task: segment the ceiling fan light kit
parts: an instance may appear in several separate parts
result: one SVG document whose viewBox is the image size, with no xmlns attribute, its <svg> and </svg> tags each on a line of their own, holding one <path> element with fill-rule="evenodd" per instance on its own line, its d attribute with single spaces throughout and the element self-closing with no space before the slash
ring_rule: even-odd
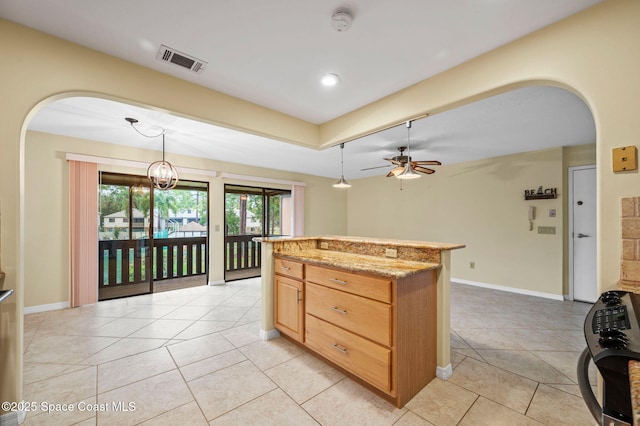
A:
<svg viewBox="0 0 640 426">
<path fill-rule="evenodd" d="M 404 180 L 420 178 L 421 176 L 419 173 L 415 172 L 409 161 L 405 165 L 404 170 L 400 173 L 396 175 L 396 178 Z"/>
</svg>

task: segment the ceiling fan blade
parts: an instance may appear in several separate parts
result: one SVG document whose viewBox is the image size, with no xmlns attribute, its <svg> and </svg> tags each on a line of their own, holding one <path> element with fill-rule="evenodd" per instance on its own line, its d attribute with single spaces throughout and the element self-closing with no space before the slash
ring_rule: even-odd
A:
<svg viewBox="0 0 640 426">
<path fill-rule="evenodd" d="M 402 166 L 402 163 L 392 158 L 382 158 L 385 160 L 390 162 L 395 165 L 400 166 Z"/>
<path fill-rule="evenodd" d="M 415 166 L 414 169 L 416 171 L 427 174 L 431 174 L 435 173 L 435 170 L 432 169 L 419 166 Z"/>
<path fill-rule="evenodd" d="M 364 171 L 369 170 L 383 168 L 391 167 L 391 165 L 383 165 L 385 166 L 380 166 L 372 167 L 368 168 L 360 169 L 360 171 Z"/>
<path fill-rule="evenodd" d="M 433 160 L 429 160 L 431 161 L 412 161 L 412 165 L 441 165 L 441 162 Z"/>
</svg>

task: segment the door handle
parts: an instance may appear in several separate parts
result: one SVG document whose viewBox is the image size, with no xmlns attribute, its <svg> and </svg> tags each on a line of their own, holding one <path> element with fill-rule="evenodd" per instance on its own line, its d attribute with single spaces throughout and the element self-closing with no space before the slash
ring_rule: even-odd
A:
<svg viewBox="0 0 640 426">
<path fill-rule="evenodd" d="M 579 233 L 577 236 L 577 238 L 583 238 L 588 237 L 590 236 L 585 234 Z"/>
</svg>

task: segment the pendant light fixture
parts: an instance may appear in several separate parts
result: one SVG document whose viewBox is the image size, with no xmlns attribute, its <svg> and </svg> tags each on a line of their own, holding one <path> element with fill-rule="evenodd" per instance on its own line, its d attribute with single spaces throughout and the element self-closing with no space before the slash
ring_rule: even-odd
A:
<svg viewBox="0 0 640 426">
<path fill-rule="evenodd" d="M 408 151 L 407 156 L 409 160 L 405 163 L 404 170 L 396 176 L 399 179 L 414 179 L 419 178 L 422 176 L 415 171 L 411 165 L 411 151 L 410 153 L 411 145 L 410 133 L 411 125 L 412 121 L 407 121 L 406 124 L 408 135 L 408 145 L 407 143 Z"/>
<path fill-rule="evenodd" d="M 176 187 L 179 179 L 178 173 L 175 167 L 169 162 L 165 161 L 165 131 L 163 128 L 162 132 L 156 135 L 147 135 L 139 131 L 134 125 L 139 121 L 134 118 L 125 118 L 126 121 L 130 123 L 133 128 L 141 135 L 148 138 L 154 138 L 162 136 L 162 160 L 151 163 L 147 170 L 147 176 L 151 184 L 156 188 L 160 190 L 168 190 Z"/>
<path fill-rule="evenodd" d="M 343 157 L 344 143 L 340 143 L 341 153 L 341 176 L 339 180 L 334 184 L 333 183 L 333 187 L 338 188 L 347 188 L 351 187 L 351 184 L 350 184 L 345 180 L 344 175 L 344 166 Z"/>
<path fill-rule="evenodd" d="M 167 190 L 175 188 L 178 182 L 178 173 L 175 167 L 170 163 L 165 160 L 165 134 L 163 130 L 162 137 L 162 160 L 151 163 L 148 168 L 147 173 L 147 177 L 154 187 L 161 190 Z"/>
</svg>

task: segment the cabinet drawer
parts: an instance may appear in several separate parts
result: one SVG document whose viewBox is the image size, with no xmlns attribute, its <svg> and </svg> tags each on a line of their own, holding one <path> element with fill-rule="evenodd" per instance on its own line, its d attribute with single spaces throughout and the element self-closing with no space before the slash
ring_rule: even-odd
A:
<svg viewBox="0 0 640 426">
<path fill-rule="evenodd" d="M 304 278 L 304 267 L 302 263 L 281 259 L 276 258 L 274 264 L 274 269 L 275 273 L 288 276 L 295 278 L 302 279 Z"/>
<path fill-rule="evenodd" d="M 340 290 L 381 301 L 387 303 L 391 303 L 391 279 L 368 277 L 347 272 L 309 265 L 307 265 L 306 274 L 307 281 L 323 285 Z"/>
<path fill-rule="evenodd" d="M 306 312 L 367 338 L 387 346 L 391 346 L 391 305 L 352 294 L 339 291 L 315 284 L 307 283 L 306 288 Z"/>
<path fill-rule="evenodd" d="M 356 335 L 310 315 L 306 315 L 306 344 L 315 351 L 378 388 L 388 393 L 391 391 L 391 350 L 369 341 Z"/>
</svg>

